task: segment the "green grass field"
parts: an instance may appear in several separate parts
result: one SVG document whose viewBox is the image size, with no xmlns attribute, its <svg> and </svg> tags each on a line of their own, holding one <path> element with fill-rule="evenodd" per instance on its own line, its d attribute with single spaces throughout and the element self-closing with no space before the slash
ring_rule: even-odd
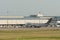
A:
<svg viewBox="0 0 60 40">
<path fill-rule="evenodd" d="M 32 30 L 26 29 L 21 29 L 19 30 L 0 30 L 0 40 L 60 40 L 60 29 L 45 29 L 47 30 L 41 29 L 30 29 Z"/>
</svg>

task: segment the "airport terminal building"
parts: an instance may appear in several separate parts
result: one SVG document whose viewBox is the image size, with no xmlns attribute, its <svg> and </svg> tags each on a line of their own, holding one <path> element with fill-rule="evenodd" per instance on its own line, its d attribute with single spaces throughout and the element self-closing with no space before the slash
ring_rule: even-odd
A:
<svg viewBox="0 0 60 40">
<path fill-rule="evenodd" d="M 36 27 L 40 26 L 39 27 L 47 26 L 45 27 L 51 26 L 52 28 L 52 26 L 56 27 L 60 27 L 60 17 L 58 16 L 44 16 L 41 14 L 39 14 L 37 15 L 24 16 L 0 16 L 0 28 L 20 28 L 28 26 L 26 27 L 33 27 L 31 26 Z"/>
</svg>

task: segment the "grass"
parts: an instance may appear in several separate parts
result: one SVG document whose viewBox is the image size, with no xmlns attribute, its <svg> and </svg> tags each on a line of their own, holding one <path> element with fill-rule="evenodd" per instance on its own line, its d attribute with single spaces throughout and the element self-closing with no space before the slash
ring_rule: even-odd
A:
<svg viewBox="0 0 60 40">
<path fill-rule="evenodd" d="M 60 29 L 42 29 L 38 28 L 40 29 L 36 28 L 38 29 L 25 29 L 13 30 L 0 30 L 0 40 L 60 40 Z"/>
</svg>

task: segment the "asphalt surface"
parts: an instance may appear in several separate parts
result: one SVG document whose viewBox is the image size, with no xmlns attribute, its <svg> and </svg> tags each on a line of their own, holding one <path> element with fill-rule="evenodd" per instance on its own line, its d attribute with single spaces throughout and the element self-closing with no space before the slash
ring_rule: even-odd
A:
<svg viewBox="0 0 60 40">
<path fill-rule="evenodd" d="M 0 28 L 0 30 L 50 30 L 55 29 L 60 30 L 60 28 L 58 27 L 43 27 L 39 28 Z"/>
</svg>

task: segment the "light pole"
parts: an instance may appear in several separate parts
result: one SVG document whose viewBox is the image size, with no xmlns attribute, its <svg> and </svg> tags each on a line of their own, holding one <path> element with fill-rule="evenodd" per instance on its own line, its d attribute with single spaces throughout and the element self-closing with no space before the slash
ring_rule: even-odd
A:
<svg viewBox="0 0 60 40">
<path fill-rule="evenodd" d="M 7 16 L 6 14 L 7 21 L 7 25 L 6 23 L 8 29 L 8 8 L 7 10 Z"/>
</svg>

